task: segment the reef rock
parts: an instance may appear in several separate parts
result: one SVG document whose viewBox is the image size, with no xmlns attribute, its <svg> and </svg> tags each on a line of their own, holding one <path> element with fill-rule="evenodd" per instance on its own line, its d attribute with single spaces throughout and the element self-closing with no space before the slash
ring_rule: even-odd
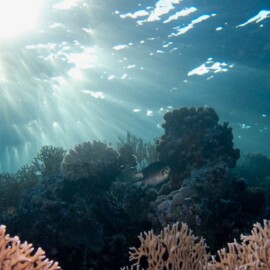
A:
<svg viewBox="0 0 270 270">
<path fill-rule="evenodd" d="M 235 167 L 237 161 L 239 157 L 240 153 L 239 149 L 234 149 L 233 144 L 233 139 L 232 128 L 228 127 L 228 123 L 218 124 L 219 118 L 214 109 L 201 107 L 197 108 L 191 107 L 183 107 L 166 113 L 164 116 L 165 123 L 161 124 L 165 130 L 165 134 L 163 134 L 157 142 L 156 148 L 159 160 L 167 163 L 172 170 L 172 179 L 175 185 L 177 185 L 181 179 L 189 176 L 191 170 L 199 168 L 211 162 L 225 161 L 229 167 Z"/>
</svg>

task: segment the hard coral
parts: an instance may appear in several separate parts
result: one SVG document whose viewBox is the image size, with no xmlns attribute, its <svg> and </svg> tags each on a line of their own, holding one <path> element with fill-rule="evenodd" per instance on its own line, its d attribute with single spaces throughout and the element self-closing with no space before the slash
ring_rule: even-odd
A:
<svg viewBox="0 0 270 270">
<path fill-rule="evenodd" d="M 0 227 L 0 270 L 30 270 L 34 269 L 43 270 L 60 270 L 61 268 L 59 267 L 57 262 L 49 261 L 45 256 L 45 252 L 40 248 L 32 255 L 34 249 L 31 244 L 26 243 L 28 242 L 21 243 L 19 238 L 15 236 L 16 237 L 11 237 L 6 234 L 6 228 L 3 224 Z"/>
<path fill-rule="evenodd" d="M 61 167 L 64 178 L 71 180 L 75 180 L 91 178 L 100 178 L 105 175 L 113 180 L 117 175 L 120 171 L 120 165 L 118 161 L 119 156 L 117 152 L 110 147 L 109 148 L 106 144 L 99 141 L 95 141 L 91 142 L 89 141 L 76 145 L 73 150 L 72 148 L 69 152 L 64 158 Z"/>
<path fill-rule="evenodd" d="M 149 164 L 157 160 L 155 145 L 149 142 L 145 142 L 142 138 L 137 137 L 127 132 L 126 138 L 119 137 L 119 142 L 117 143 L 118 149 L 119 152 L 123 161 L 123 165 L 130 166 L 135 166 L 135 165 L 139 166 L 140 171 L 142 169 Z"/>
<path fill-rule="evenodd" d="M 159 156 L 159 160 L 163 161 L 170 165 L 172 172 L 172 176 L 177 175 L 177 177 L 189 175 L 191 169 L 198 168 L 212 161 L 226 161 L 230 167 L 234 167 L 239 156 L 239 150 L 233 148 L 233 141 L 232 129 L 228 127 L 228 123 L 224 123 L 223 125 L 218 124 L 219 119 L 217 114 L 214 109 L 201 107 L 197 108 L 191 107 L 192 108 L 183 107 L 164 114 L 165 123 L 162 125 L 165 130 L 165 134 L 161 136 L 156 148 Z"/>
<path fill-rule="evenodd" d="M 206 265 L 209 256 L 206 251 L 206 246 L 203 239 L 199 239 L 193 235 L 191 231 L 186 224 L 175 223 L 172 227 L 166 226 L 159 235 L 155 235 L 152 231 L 141 233 L 139 237 L 142 245 L 138 248 L 130 248 L 130 260 L 135 262 L 131 268 L 127 267 L 122 268 L 122 270 L 135 269 L 143 269 L 142 262 L 143 258 L 146 258 L 146 269 L 153 270 L 172 270 L 197 270 L 202 269 L 202 265 Z"/>
<path fill-rule="evenodd" d="M 192 233 L 188 226 L 184 224 L 180 227 L 178 223 L 174 224 L 170 230 L 169 226 L 164 228 L 160 235 L 156 236 L 152 231 L 140 235 L 141 246 L 137 249 L 131 247 L 130 256 L 130 260 L 136 262 L 130 267 L 121 268 L 121 270 L 140 270 L 144 269 L 151 270 L 192 270 L 196 269 L 213 270 L 222 270 L 235 269 L 242 270 L 246 269 L 255 270 L 259 269 L 266 270 L 270 270 L 270 220 L 264 220 L 264 224 L 255 223 L 251 235 L 241 235 L 242 243 L 238 243 L 235 239 L 234 243 L 229 243 L 227 251 L 225 248 L 218 251 L 218 259 L 213 256 L 209 260 L 209 256 L 206 251 L 206 246 L 203 239 L 198 240 Z M 142 266 L 142 259 L 146 257 L 146 265 Z"/>
<path fill-rule="evenodd" d="M 32 163 L 32 165 L 36 171 L 36 173 L 41 175 L 43 177 L 48 177 L 52 176 L 59 175 L 60 171 L 61 163 L 63 159 L 66 152 L 63 148 L 59 147 L 47 146 L 43 146 L 40 151 L 34 159 Z"/>
<path fill-rule="evenodd" d="M 264 221 L 264 226 L 258 223 L 254 224 L 254 227 L 250 235 L 241 235 L 242 242 L 238 243 L 236 240 L 232 243 L 228 243 L 228 250 L 222 249 L 218 251 L 218 261 L 214 256 L 209 264 L 209 269 L 213 270 L 216 269 L 237 269 L 242 270 L 246 269 L 255 270 L 257 269 L 266 270 L 270 269 L 270 222 L 265 220 Z"/>
<path fill-rule="evenodd" d="M 209 227 L 208 221 L 211 217 L 213 213 L 211 208 L 223 197 L 226 190 L 225 184 L 227 179 L 227 170 L 226 163 L 221 162 L 214 164 L 210 164 L 197 170 L 193 170 L 190 177 L 184 179 L 181 187 L 172 191 L 168 195 L 164 196 L 162 202 L 157 197 L 156 203 L 158 220 L 163 226 L 179 220 L 188 224 L 191 228 L 197 232 L 205 231 Z"/>
</svg>

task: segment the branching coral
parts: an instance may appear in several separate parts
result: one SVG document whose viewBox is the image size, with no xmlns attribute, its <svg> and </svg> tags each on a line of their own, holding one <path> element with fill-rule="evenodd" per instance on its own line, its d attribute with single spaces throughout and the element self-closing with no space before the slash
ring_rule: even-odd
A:
<svg viewBox="0 0 270 270">
<path fill-rule="evenodd" d="M 169 226 L 165 227 L 159 235 L 155 235 L 152 231 L 141 233 L 139 237 L 142 245 L 138 248 L 130 248 L 130 260 L 135 262 L 131 268 L 127 267 L 122 268 L 122 270 L 135 269 L 143 269 L 141 262 L 145 257 L 147 261 L 146 269 L 153 270 L 197 270 L 202 269 L 202 265 L 206 265 L 209 256 L 206 251 L 206 246 L 203 239 L 199 239 L 193 235 L 191 231 L 186 224 L 175 223 L 172 227 Z"/>
<path fill-rule="evenodd" d="M 43 146 L 37 156 L 32 163 L 32 166 L 34 166 L 35 170 L 44 177 L 48 177 L 52 176 L 59 175 L 62 161 L 66 152 L 63 148 L 59 147 L 47 146 Z"/>
<path fill-rule="evenodd" d="M 228 244 L 228 250 L 222 249 L 218 251 L 218 260 L 212 256 L 212 260 L 209 264 L 209 269 L 213 270 L 216 269 L 232 269 L 245 270 L 243 269 L 256 270 L 258 269 L 263 270 L 270 270 L 270 222 L 265 220 L 263 226 L 259 223 L 254 224 L 253 230 L 251 231 L 251 235 L 241 235 L 241 244 L 236 241 Z"/>
<path fill-rule="evenodd" d="M 144 270 L 141 261 L 145 257 L 147 261 L 146 269 L 151 270 L 192 270 L 196 269 L 213 270 L 265 270 L 270 270 L 270 221 L 264 220 L 264 224 L 255 223 L 250 235 L 241 235 L 242 242 L 238 243 L 236 240 L 232 243 L 228 243 L 228 250 L 222 249 L 218 251 L 218 260 L 213 255 L 210 259 L 206 251 L 206 246 L 203 239 L 198 240 L 193 234 L 186 224 L 179 225 L 177 222 L 171 228 L 168 226 L 164 228 L 160 235 L 156 236 L 152 231 L 140 235 L 141 246 L 137 249 L 131 247 L 130 256 L 130 260 L 136 262 L 130 267 L 125 267 L 120 269 L 125 270 Z"/>
<path fill-rule="evenodd" d="M 26 243 L 28 242 L 21 243 L 19 238 L 15 236 L 16 237 L 10 237 L 6 232 L 6 228 L 3 224 L 0 227 L 0 270 L 31 270 L 35 269 L 40 270 L 60 270 L 61 268 L 59 267 L 57 262 L 50 261 L 46 258 L 45 253 L 40 247 L 33 253 L 34 249 L 31 244 Z"/>
<path fill-rule="evenodd" d="M 134 162 L 142 169 L 149 164 L 157 160 L 157 156 L 155 148 L 155 145 L 150 143 L 151 142 L 144 142 L 142 138 L 139 138 L 134 135 L 131 135 L 128 131 L 127 134 L 126 138 L 119 137 L 119 141 L 117 145 L 120 153 L 121 157 L 126 165 L 130 165 L 134 166 Z"/>
</svg>

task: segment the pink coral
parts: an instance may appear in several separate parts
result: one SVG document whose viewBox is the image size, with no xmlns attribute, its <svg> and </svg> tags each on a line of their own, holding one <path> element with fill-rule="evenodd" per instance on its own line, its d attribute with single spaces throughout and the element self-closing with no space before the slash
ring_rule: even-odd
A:
<svg viewBox="0 0 270 270">
<path fill-rule="evenodd" d="M 40 270 L 59 270 L 61 269 L 57 262 L 50 261 L 46 258 L 45 253 L 40 247 L 34 252 L 33 245 L 26 242 L 21 243 L 19 238 L 16 236 L 11 238 L 6 232 L 6 226 L 2 225 L 0 227 L 0 270 L 34 270 L 32 269 Z"/>
<path fill-rule="evenodd" d="M 141 259 L 146 258 L 148 266 L 147 269 L 152 270 L 167 270 L 171 269 L 178 270 L 201 270 L 204 264 L 206 266 L 209 256 L 206 250 L 206 245 L 203 239 L 199 239 L 193 235 L 193 234 L 186 224 L 175 223 L 172 227 L 168 226 L 163 229 L 159 235 L 155 235 L 152 231 L 141 233 L 139 237 L 142 245 L 138 248 L 130 248 L 130 260 L 136 262 L 130 267 L 125 267 L 121 270 L 138 269 L 143 269 L 140 265 Z"/>
</svg>

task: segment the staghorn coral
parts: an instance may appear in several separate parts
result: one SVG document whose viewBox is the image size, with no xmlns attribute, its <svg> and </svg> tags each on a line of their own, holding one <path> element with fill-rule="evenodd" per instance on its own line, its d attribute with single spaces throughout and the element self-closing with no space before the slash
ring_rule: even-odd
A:
<svg viewBox="0 0 270 270">
<path fill-rule="evenodd" d="M 35 269 L 40 270 L 59 270 L 61 269 L 57 262 L 50 261 L 45 257 L 45 253 L 40 247 L 33 253 L 34 249 L 31 244 L 26 243 L 28 242 L 21 243 L 19 238 L 16 236 L 11 238 L 6 232 L 6 228 L 3 224 L 0 227 L 0 270 L 31 270 Z"/>
<path fill-rule="evenodd" d="M 225 248 L 218 251 L 218 260 L 213 255 L 211 260 L 208 265 L 208 270 L 221 269 L 232 269 L 245 270 L 243 269 L 256 270 L 258 269 L 263 270 L 270 270 L 270 222 L 264 219 L 263 226 L 259 223 L 254 224 L 254 226 L 251 232 L 251 235 L 241 235 L 241 243 L 238 243 L 235 239 L 233 243 L 228 243 L 228 249 L 226 252 Z"/>
<path fill-rule="evenodd" d="M 112 180 L 117 176 L 120 171 L 120 165 L 118 161 L 119 156 L 117 152 L 110 147 L 103 143 L 99 141 L 95 141 L 91 142 L 89 141 L 77 145 L 66 154 L 62 163 L 61 168 L 62 173 L 64 177 L 69 180 L 75 180 L 91 178 L 95 178 L 100 180 L 103 178 L 110 178 L 112 182 Z"/>
<path fill-rule="evenodd" d="M 17 180 L 20 184 L 24 190 L 29 189 L 35 186 L 39 183 L 41 177 L 40 176 L 37 172 L 35 166 L 25 164 L 27 165 L 22 166 L 16 173 L 15 176 Z"/>
<path fill-rule="evenodd" d="M 131 135 L 128 131 L 126 137 L 127 138 L 118 137 L 119 141 L 117 144 L 118 150 L 120 154 L 124 164 L 127 166 L 133 166 L 137 164 L 140 170 L 147 166 L 149 164 L 157 160 L 157 154 L 155 149 L 155 145 L 150 143 L 151 142 L 144 142 L 142 138 L 139 138 L 134 135 Z"/>
<path fill-rule="evenodd" d="M 130 268 L 128 267 L 121 268 L 122 270 L 135 269 L 143 269 L 142 262 L 145 257 L 147 261 L 145 269 L 154 270 L 197 270 L 202 269 L 202 266 L 206 264 L 209 257 L 206 250 L 206 246 L 203 239 L 199 239 L 193 235 L 191 231 L 186 224 L 175 223 L 172 227 L 168 226 L 163 229 L 159 235 L 155 235 L 152 231 L 141 233 L 139 237 L 142 245 L 138 248 L 130 248 L 130 260 L 135 262 Z"/>
<path fill-rule="evenodd" d="M 34 159 L 32 163 L 32 165 L 36 171 L 36 175 L 37 173 L 43 177 L 48 177 L 58 175 L 60 174 L 60 171 L 61 163 L 63 159 L 66 152 L 62 147 L 44 146 L 43 146 L 40 151 Z"/>
<path fill-rule="evenodd" d="M 228 163 L 229 167 L 234 167 L 239 156 L 239 149 L 234 149 L 232 139 L 233 141 L 232 129 L 228 127 L 228 123 L 224 123 L 223 125 L 218 124 L 219 119 L 214 109 L 201 107 L 197 108 L 191 107 L 192 108 L 182 107 L 182 108 L 174 110 L 165 114 L 164 117 L 165 123 L 161 124 L 165 130 L 165 134 L 161 136 L 161 137 L 157 143 L 156 148 L 160 160 L 169 164 L 172 170 L 172 180 L 176 186 L 182 178 L 189 175 L 190 171 L 195 168 L 199 168 L 209 162 L 218 161 L 224 161 Z"/>
</svg>

